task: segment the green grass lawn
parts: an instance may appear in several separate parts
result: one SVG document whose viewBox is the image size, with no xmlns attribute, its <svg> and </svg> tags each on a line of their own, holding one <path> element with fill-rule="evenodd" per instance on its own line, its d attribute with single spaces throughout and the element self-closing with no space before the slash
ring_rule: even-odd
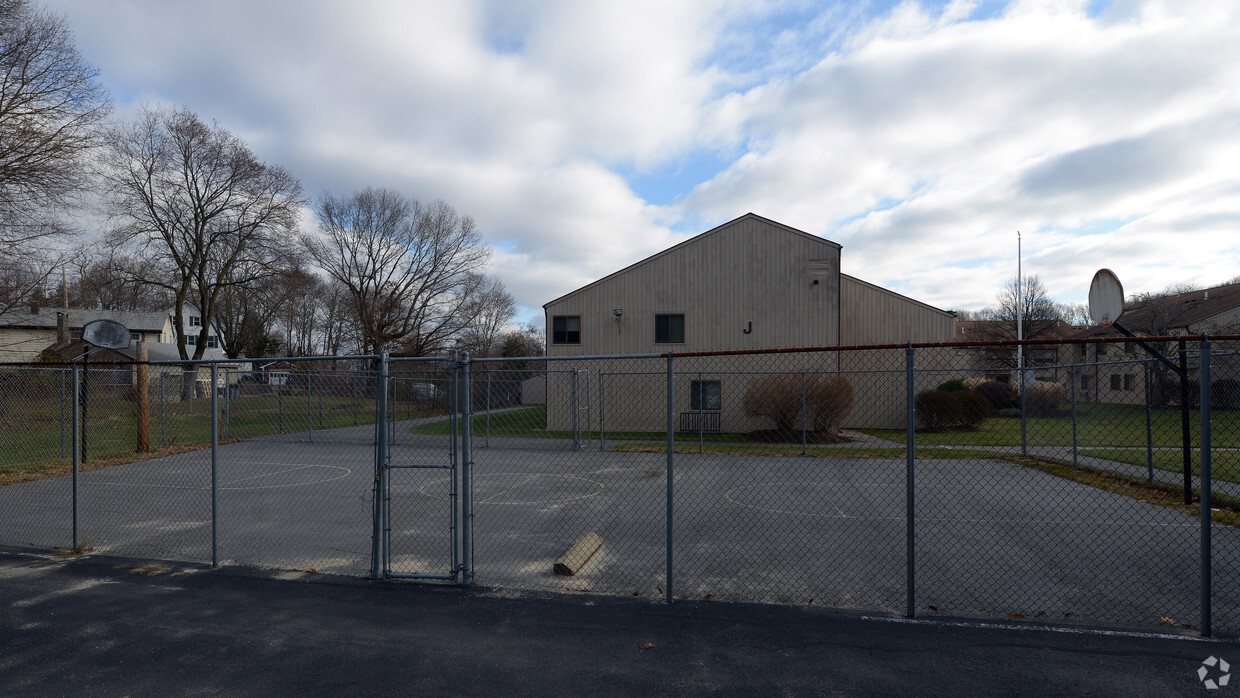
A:
<svg viewBox="0 0 1240 698">
<path fill-rule="evenodd" d="M 1144 447 L 1146 443 L 1145 409 L 1141 406 L 1101 405 L 1090 404 L 1079 410 L 1076 426 L 1078 446 L 1083 447 Z M 917 445 L 1021 446 L 1021 420 L 1017 417 L 990 417 L 977 431 L 957 433 L 916 433 Z M 1027 443 L 1031 446 L 1072 446 L 1073 422 L 1071 416 L 1028 418 L 1026 426 Z M 1177 409 L 1159 409 L 1152 412 L 1152 437 L 1154 447 L 1179 447 L 1181 443 L 1181 412 Z M 1216 448 L 1240 448 L 1240 412 L 1215 410 L 1212 414 L 1212 445 Z M 885 430 L 861 429 L 864 433 L 902 443 L 906 437 L 905 430 Z M 1190 413 L 1190 439 L 1194 448 L 1200 444 L 1200 414 L 1195 409 Z"/>
<path fill-rule="evenodd" d="M 546 408 L 543 404 L 491 413 L 478 414 L 471 417 L 471 429 L 475 437 L 486 435 L 499 437 L 572 439 L 573 433 L 567 430 L 546 430 Z M 604 432 L 606 440 L 667 442 L 665 432 L 609 431 Z M 419 434 L 448 434 L 451 428 L 449 420 L 445 419 L 414 426 L 409 432 Z M 744 442 L 741 434 L 702 434 L 702 440 L 712 443 L 731 442 Z M 599 431 L 583 432 L 579 436 L 583 439 L 599 439 Z M 698 434 L 677 434 L 677 440 L 698 440 Z"/>
<path fill-rule="evenodd" d="M 353 400 L 347 397 L 298 395 L 219 398 L 218 438 L 225 440 L 375 423 L 375 405 L 373 400 Z M 58 400 L 30 400 L 22 410 L 0 414 L 0 484 L 18 477 L 23 478 L 65 465 L 71 460 L 71 411 L 62 409 Z M 136 456 L 137 436 L 137 406 L 132 400 L 93 394 L 88 404 L 85 431 L 87 461 L 114 459 Z M 149 420 L 149 443 L 153 452 L 181 450 L 200 445 L 209 445 L 211 437 L 211 399 L 207 397 L 184 401 L 151 401 Z M 417 414 L 413 404 L 392 404 L 394 414 L 399 418 Z"/>
</svg>

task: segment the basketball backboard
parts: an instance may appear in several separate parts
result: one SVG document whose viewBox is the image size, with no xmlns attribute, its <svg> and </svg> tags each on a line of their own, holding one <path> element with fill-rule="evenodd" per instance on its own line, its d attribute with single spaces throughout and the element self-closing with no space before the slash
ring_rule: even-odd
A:
<svg viewBox="0 0 1240 698">
<path fill-rule="evenodd" d="M 1124 310 L 1124 300 L 1122 284 L 1114 273 L 1108 269 L 1100 269 L 1094 276 L 1090 287 L 1088 299 L 1090 319 L 1104 327 L 1108 327 L 1117 322 Z"/>
</svg>

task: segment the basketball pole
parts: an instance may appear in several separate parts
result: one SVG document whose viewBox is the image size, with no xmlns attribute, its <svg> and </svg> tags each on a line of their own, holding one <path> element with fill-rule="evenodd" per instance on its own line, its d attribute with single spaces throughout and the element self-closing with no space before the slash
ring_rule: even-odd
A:
<svg viewBox="0 0 1240 698">
<path fill-rule="evenodd" d="M 1017 345 L 1017 363 L 1018 387 L 1020 403 L 1021 427 L 1021 456 L 1027 455 L 1026 421 L 1025 402 L 1026 395 L 1025 376 L 1025 370 L 1022 344 Z M 1017 229 L 1018 241 L 1018 270 L 1016 290 L 1017 342 L 1023 341 L 1023 282 L 1021 236 Z"/>
</svg>

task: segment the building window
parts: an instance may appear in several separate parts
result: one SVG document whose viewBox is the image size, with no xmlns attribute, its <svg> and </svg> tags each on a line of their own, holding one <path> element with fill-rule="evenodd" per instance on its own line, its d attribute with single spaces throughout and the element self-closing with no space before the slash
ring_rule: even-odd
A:
<svg viewBox="0 0 1240 698">
<path fill-rule="evenodd" d="M 186 335 L 186 344 L 190 346 L 195 346 L 197 341 L 197 336 L 193 335 Z"/>
<path fill-rule="evenodd" d="M 216 348 L 218 344 L 216 336 L 208 336 L 207 341 L 207 346 L 210 348 Z"/>
<path fill-rule="evenodd" d="M 1093 382 L 1093 376 L 1087 375 L 1081 375 L 1081 388 L 1084 390 L 1088 390 L 1092 388 Z"/>
<path fill-rule="evenodd" d="M 1079 345 L 1080 355 L 1082 358 L 1087 357 L 1088 353 L 1088 345 L 1083 343 Z"/>
<path fill-rule="evenodd" d="M 553 318 L 553 325 L 552 344 L 580 344 L 580 316 L 558 316 Z"/>
<path fill-rule="evenodd" d="M 691 381 L 691 410 L 721 410 L 721 381 Z"/>
<path fill-rule="evenodd" d="M 1131 374 L 1126 374 L 1123 378 L 1124 391 L 1130 391 L 1135 389 L 1135 375 Z"/>
<path fill-rule="evenodd" d="M 201 316 L 189 316 L 189 326 L 194 327 L 201 327 Z"/>
<path fill-rule="evenodd" d="M 655 343 L 684 343 L 684 314 L 665 314 L 655 316 L 656 322 Z"/>
<path fill-rule="evenodd" d="M 1108 345 L 1104 343 L 1099 343 L 1097 346 L 1097 352 L 1096 352 L 1098 356 L 1105 356 L 1108 352 Z"/>
<path fill-rule="evenodd" d="M 131 332 L 131 342 L 138 342 L 142 341 L 140 333 L 135 332 Z"/>
<path fill-rule="evenodd" d="M 1120 390 L 1122 385 L 1122 376 L 1118 374 L 1110 374 L 1110 386 L 1111 390 Z"/>
</svg>

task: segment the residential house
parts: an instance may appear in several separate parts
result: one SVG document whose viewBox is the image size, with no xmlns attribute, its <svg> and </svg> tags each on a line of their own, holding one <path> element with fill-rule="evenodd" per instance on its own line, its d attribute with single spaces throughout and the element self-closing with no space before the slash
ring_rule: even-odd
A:
<svg viewBox="0 0 1240 698">
<path fill-rule="evenodd" d="M 89 322 L 102 319 L 119 322 L 130 330 L 132 341 L 159 342 L 172 342 L 172 325 L 166 312 L 137 312 L 89 309 L 46 308 L 31 304 L 14 309 L 0 315 L 0 363 L 36 361 L 41 354 L 50 347 L 62 347 L 80 339 L 82 327 Z"/>
<path fill-rule="evenodd" d="M 1135 341 L 1127 340 L 1121 343 L 1094 343 L 1073 345 L 1061 354 L 1061 361 L 1079 364 L 1074 373 L 1079 400 L 1115 404 L 1145 404 L 1147 379 L 1151 385 L 1151 399 L 1156 405 L 1178 400 L 1171 372 Z M 1137 336 L 1174 336 L 1212 334 L 1233 334 L 1240 330 L 1240 283 L 1236 283 L 1128 303 L 1117 323 Z M 1213 377 L 1240 378 L 1240 365 L 1233 356 L 1225 355 L 1215 361 Z M 1092 326 L 1075 332 L 1072 337 L 1082 339 L 1125 336 L 1113 327 Z M 1179 360 L 1178 341 L 1155 342 L 1153 347 L 1174 362 Z M 1192 375 L 1197 372 L 1196 345 L 1189 347 L 1188 366 Z"/>
<path fill-rule="evenodd" d="M 546 304 L 547 354 L 551 357 L 784 349 L 917 342 L 948 342 L 955 336 L 955 315 L 840 272 L 841 245 L 771 220 L 749 213 L 607 276 Z M 711 411 L 711 427 L 723 431 L 746 431 L 763 427 L 762 419 L 745 416 L 741 403 L 746 390 L 763 372 L 812 373 L 865 370 L 868 374 L 849 374 L 856 396 L 865 403 L 852 414 L 872 425 L 902 421 L 904 380 L 894 381 L 870 353 L 784 354 L 774 363 L 770 357 L 720 357 L 715 360 L 695 359 L 682 387 L 674 392 L 683 423 L 696 424 L 695 415 Z M 568 380 L 562 364 L 552 364 L 548 380 L 549 428 L 562 429 L 579 422 L 583 401 L 597 400 L 608 379 L 631 397 L 613 395 L 610 411 L 593 410 L 587 418 L 595 426 L 602 414 L 605 428 L 642 429 L 657 427 L 659 412 L 649 410 L 650 400 L 632 400 L 633 390 L 647 396 L 664 392 L 657 378 L 617 377 L 625 371 L 643 373 L 631 363 L 593 364 L 593 383 L 574 372 L 571 387 L 555 386 L 556 380 Z M 904 365 L 903 351 L 890 353 L 884 360 Z M 556 395 L 573 395 L 567 403 Z"/>
</svg>

